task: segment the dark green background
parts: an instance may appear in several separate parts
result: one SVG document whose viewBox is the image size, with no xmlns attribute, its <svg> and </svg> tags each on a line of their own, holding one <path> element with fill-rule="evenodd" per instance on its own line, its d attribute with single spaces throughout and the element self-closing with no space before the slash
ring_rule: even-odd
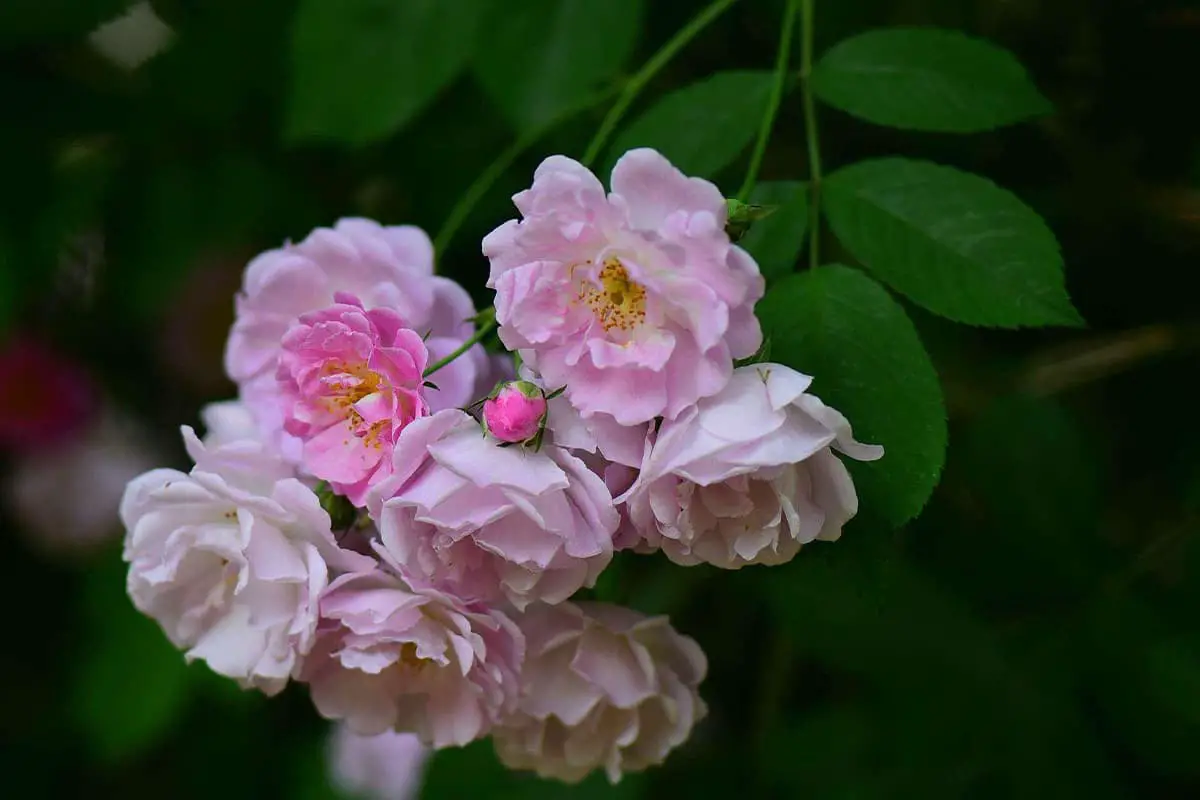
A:
<svg viewBox="0 0 1200 800">
<path fill-rule="evenodd" d="M 922 517 L 897 532 L 859 518 L 836 545 L 814 545 L 787 567 L 726 572 L 672 567 L 659 558 L 620 558 L 599 593 L 649 612 L 665 611 L 708 652 L 710 716 L 667 766 L 609 792 L 600 779 L 573 790 L 504 773 L 483 744 L 437 757 L 425 797 L 1195 797 L 1200 791 L 1200 539 L 1200 430 L 1196 396 L 1200 201 L 1194 79 L 1200 65 L 1200 11 L 1178 0 L 817 0 L 817 50 L 872 26 L 932 23 L 986 37 L 1015 51 L 1058 112 L 1034 122 L 971 137 L 896 132 L 820 109 L 826 170 L 867 157 L 901 155 L 935 160 L 993 178 L 1042 212 L 1063 245 L 1069 288 L 1088 329 L 1007 332 L 967 329 L 910 309 L 946 392 L 952 438 L 942 483 Z M 42 336 L 80 360 L 182 460 L 176 431 L 204 402 L 232 395 L 219 366 L 239 272 L 249 255 L 350 214 L 421 225 L 433 234 L 464 189 L 517 135 L 472 67 L 464 68 L 401 129 L 368 142 L 300 140 L 286 123 L 295 70 L 289 53 L 296 0 L 164 0 L 155 7 L 178 32 L 173 48 L 130 75 L 88 50 L 82 34 L 123 7 L 119 0 L 0 0 L 0 317 L 5 328 Z M 0 600 L 7 621 L 0 665 L 0 768 L 6 797 L 325 797 L 322 724 L 299 686 L 270 701 L 238 690 L 181 658 L 127 603 L 117 550 L 66 562 L 35 555 L 2 517 Z M 718 69 L 771 69 L 783 2 L 742 0 L 649 85 L 631 112 Z M 561 124 L 510 167 L 469 217 L 440 266 L 487 303 L 479 237 L 513 214 L 509 200 L 548 153 L 582 154 L 604 107 Z M 702 6 L 689 0 L 645 0 L 633 51 L 612 69 L 626 77 Z M 807 171 L 798 91 L 786 94 L 761 178 L 804 179 Z M 455 1 L 453 42 L 484 51 L 504 36 L 502 3 Z M 1164 346 L 1126 360 L 1111 346 L 1152 336 Z M 727 195 L 739 189 L 746 155 L 715 178 Z M 338 86 L 338 104 L 374 103 L 355 83 Z M 80 248 L 81 235 L 101 232 L 103 255 Z M 850 261 L 829 241 L 825 260 Z M 61 271 L 91 274 L 90 288 Z"/>
</svg>

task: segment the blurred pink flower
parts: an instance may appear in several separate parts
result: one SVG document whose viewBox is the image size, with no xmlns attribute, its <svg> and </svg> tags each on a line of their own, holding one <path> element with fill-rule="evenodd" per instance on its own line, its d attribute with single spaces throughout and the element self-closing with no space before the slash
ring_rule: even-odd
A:
<svg viewBox="0 0 1200 800">
<path fill-rule="evenodd" d="M 489 602 L 506 599 L 520 609 L 531 601 L 560 602 L 582 587 L 592 585 L 613 554 L 612 537 L 619 519 L 603 481 L 575 457 L 558 447 L 547 447 L 537 452 L 519 448 L 504 448 L 480 435 L 478 424 L 464 412 L 449 409 L 410 425 L 400 438 L 394 456 L 394 474 L 374 489 L 367 503 L 379 525 L 383 547 L 410 575 L 444 586 L 466 598 Z"/>
<path fill-rule="evenodd" d="M 516 618 L 528 642 L 519 709 L 492 734 L 499 759 L 511 768 L 535 770 L 541 776 L 576 783 L 596 768 L 603 768 L 613 784 L 625 773 L 663 763 L 667 755 L 687 739 L 694 725 L 706 715 L 706 707 L 697 690 L 707 671 L 707 660 L 695 641 L 674 631 L 665 617 L 646 617 L 628 608 L 598 603 L 565 603 L 555 606 L 535 605 Z"/>
<path fill-rule="evenodd" d="M 183 427 L 184 440 L 196 466 L 188 473 L 167 469 L 152 470 L 129 482 L 119 512 L 127 531 L 123 556 L 130 565 L 126 587 L 136 608 L 157 621 L 175 646 L 187 649 L 187 660 L 204 659 L 213 671 L 271 695 L 282 690 L 295 666 L 312 645 L 317 623 L 317 602 L 331 571 L 369 568 L 373 560 L 340 549 L 331 534 L 329 518 L 313 492 L 293 477 L 291 467 L 258 441 L 241 439 L 204 445 L 188 427 Z"/>
<path fill-rule="evenodd" d="M 367 800 L 414 800 L 418 797 L 431 751 L 414 734 L 389 732 L 371 736 L 362 736 L 355 733 L 345 724 L 337 725 L 331 736 L 329 746 L 329 762 L 332 781 L 337 788 L 346 793 Z"/>
<path fill-rule="evenodd" d="M 365 311 L 360 301 L 352 295 L 335 293 L 335 305 L 305 314 L 284 334 L 277 375 L 284 391 L 284 429 L 303 443 L 301 465 L 306 472 L 329 483 L 354 504 L 362 506 L 367 489 L 390 474 L 392 449 L 403 427 L 429 413 L 422 387 L 427 352 L 419 334 L 403 326 L 401 317 L 385 307 Z"/>
<path fill-rule="evenodd" d="M 21 530 L 34 548 L 56 554 L 89 551 L 118 537 L 120 533 L 119 504 L 127 482 L 166 459 L 144 429 L 113 411 L 104 411 L 102 416 L 73 438 L 48 449 L 36 450 L 16 457 L 3 491 Z"/>
<path fill-rule="evenodd" d="M 549 156 L 536 170 L 532 187 L 512 198 L 524 219 L 507 221 L 483 239 L 483 253 L 492 261 L 488 286 L 495 289 L 500 338 L 544 378 L 548 387 L 566 386 L 566 396 L 585 418 L 604 413 L 623 426 L 645 423 L 661 415 L 671 419 L 700 398 L 717 393 L 729 378 L 734 359 L 751 356 L 761 344 L 761 330 L 752 310 L 765 285 L 753 258 L 730 242 L 725 230 L 726 200 L 712 183 L 683 175 L 655 150 L 637 149 L 624 154 L 613 169 L 611 195 L 588 169 L 565 156 Z"/>
<path fill-rule="evenodd" d="M 421 741 L 436 748 L 465 744 L 487 734 L 497 719 L 511 712 L 516 703 L 525 638 L 502 612 L 471 604 L 430 587 L 412 587 L 390 572 L 377 570 L 344 576 L 333 582 L 321 597 L 317 642 L 299 675 L 309 683 L 313 702 L 324 717 L 343 720 L 351 730 L 362 735 L 376 735 L 391 730 L 416 733 Z"/>
<path fill-rule="evenodd" d="M 34 338 L 17 337 L 0 344 L 0 448 L 29 451 L 40 451 L 75 439 L 90 425 L 99 406 L 98 394 L 88 375 L 76 364 Z"/>
<path fill-rule="evenodd" d="M 431 363 L 446 356 L 473 335 L 476 310 L 468 293 L 454 281 L 433 274 L 433 247 L 426 233 L 413 226 L 384 226 L 367 219 L 343 219 L 331 228 L 316 228 L 301 242 L 259 254 L 246 268 L 243 287 L 236 300 L 237 314 L 226 348 L 225 367 L 268 437 L 278 442 L 286 456 L 299 461 L 300 445 L 283 431 L 283 417 L 276 371 L 284 335 L 301 315 L 331 306 L 338 291 L 358 296 L 366 309 L 387 308 L 399 315 L 405 326 L 425 337 Z M 427 399 L 432 410 L 465 406 L 490 390 L 495 381 L 483 346 L 474 346 L 465 355 L 438 371 L 435 381 L 440 390 L 430 392 Z"/>
<path fill-rule="evenodd" d="M 630 516 L 649 546 L 660 547 L 670 560 L 686 566 L 704 562 L 732 570 L 750 564 L 779 564 L 791 560 L 808 541 L 838 539 L 843 525 L 857 513 L 857 498 L 850 474 L 830 448 L 862 461 L 881 458 L 883 448 L 855 442 L 847 419 L 806 391 L 812 379 L 780 364 L 758 364 L 738 368 L 724 390 L 662 425 L 643 462 L 637 482 L 617 500 L 628 504 Z"/>
</svg>

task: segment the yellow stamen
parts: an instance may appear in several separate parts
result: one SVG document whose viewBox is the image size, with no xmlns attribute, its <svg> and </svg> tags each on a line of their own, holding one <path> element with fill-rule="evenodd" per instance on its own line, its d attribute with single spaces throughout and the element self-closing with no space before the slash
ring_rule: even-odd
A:
<svg viewBox="0 0 1200 800">
<path fill-rule="evenodd" d="M 641 285 L 631 280 L 623 264 L 617 258 L 608 258 L 598 274 L 600 286 L 586 281 L 579 290 L 578 299 L 588 306 L 603 329 L 607 332 L 618 330 L 628 332 L 634 330 L 644 322 L 646 315 L 646 292 Z"/>
</svg>

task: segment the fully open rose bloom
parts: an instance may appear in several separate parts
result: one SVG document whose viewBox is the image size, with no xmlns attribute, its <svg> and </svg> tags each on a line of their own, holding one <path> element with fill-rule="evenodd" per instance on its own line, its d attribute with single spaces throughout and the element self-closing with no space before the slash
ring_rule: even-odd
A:
<svg viewBox="0 0 1200 800">
<path fill-rule="evenodd" d="M 547 158 L 536 170 L 532 187 L 513 198 L 524 219 L 507 221 L 484 239 L 483 250 L 492 263 L 488 286 L 495 289 L 500 338 L 544 377 L 546 387 L 566 386 L 566 395 L 585 417 L 605 413 L 624 426 L 647 422 L 659 416 L 674 417 L 701 398 L 717 393 L 728 380 L 734 359 L 751 356 L 761 344 L 761 331 L 752 309 L 765 288 L 756 263 L 746 252 L 731 243 L 725 231 L 726 201 L 713 183 L 684 176 L 656 151 L 638 148 L 623 155 L 613 170 L 611 195 L 588 169 L 563 155 Z"/>
<path fill-rule="evenodd" d="M 849 474 L 831 448 L 862 461 L 881 458 L 882 448 L 855 442 L 847 419 L 806 391 L 812 379 L 780 364 L 758 364 L 738 368 L 724 390 L 662 426 L 643 462 L 638 479 L 619 500 L 626 502 L 633 522 L 650 546 L 660 547 L 673 562 L 689 565 L 705 562 L 724 568 L 739 568 L 748 564 L 779 564 L 792 559 L 803 545 L 816 539 L 836 540 L 843 525 L 857 513 L 857 497 Z"/>
<path fill-rule="evenodd" d="M 327 718 L 343 720 L 356 734 L 375 735 L 390 730 L 415 733 L 425 743 L 436 748 L 464 744 L 487 734 L 495 721 L 513 710 L 519 689 L 519 674 L 524 654 L 524 635 L 503 613 L 481 605 L 473 605 L 430 587 L 414 587 L 383 568 L 368 572 L 345 575 L 333 582 L 320 601 L 321 620 L 316 644 L 299 677 L 309 683 L 316 708 Z"/>
<path fill-rule="evenodd" d="M 302 315 L 284 335 L 277 376 L 284 391 L 286 405 L 284 429 L 303 443 L 301 462 L 306 472 L 330 483 L 336 491 L 361 507 L 368 489 L 390 473 L 392 448 L 405 425 L 430 413 L 422 390 L 428 354 L 419 334 L 405 327 L 399 315 L 387 308 L 365 310 L 357 297 L 337 292 L 334 305 Z"/>
<path fill-rule="evenodd" d="M 481 435 L 478 423 L 463 411 L 447 410 L 408 426 L 396 446 L 394 474 L 374 489 L 368 504 L 379 524 L 383 546 L 408 574 L 447 586 L 462 597 L 491 602 L 506 599 L 519 608 L 537 599 L 556 604 L 594 581 L 613 555 L 612 537 L 619 519 L 603 480 L 562 448 L 544 447 L 539 451 L 503 447 Z"/>
<path fill-rule="evenodd" d="M 292 476 L 291 469 L 255 440 L 236 440 L 205 446 L 189 428 L 183 427 L 184 439 L 195 464 L 190 474 L 168 469 L 153 470 L 129 482 L 119 512 L 127 531 L 123 556 L 130 565 L 126 587 L 136 607 L 157 621 L 175 646 L 187 649 L 187 659 L 203 659 L 216 672 L 272 695 L 283 688 L 296 664 L 311 648 L 316 630 L 319 595 L 327 584 L 330 569 L 365 569 L 372 561 L 338 548 L 330 530 L 330 521 L 313 492 Z"/>
<path fill-rule="evenodd" d="M 360 736 L 344 725 L 338 725 L 330 738 L 329 764 L 332 782 L 346 794 L 365 800 L 414 800 L 418 797 L 431 751 L 414 734 L 389 732 L 372 736 Z"/>
<path fill-rule="evenodd" d="M 383 226 L 367 219 L 343 219 L 331 228 L 318 228 L 302 241 L 260 254 L 247 266 L 242 290 L 236 299 L 237 315 L 226 349 L 225 367 L 267 436 L 294 460 L 299 461 L 299 444 L 282 430 L 285 407 L 275 375 L 284 335 L 301 315 L 331 306 L 338 291 L 357 296 L 366 309 L 387 308 L 399 315 L 405 325 L 425 337 L 431 363 L 451 353 L 474 333 L 475 306 L 466 291 L 454 281 L 433 274 L 433 247 L 426 233 L 413 226 Z M 464 406 L 491 389 L 495 379 L 483 347 L 476 346 L 437 373 L 438 390 L 429 392 L 428 401 L 433 410 Z"/>
<path fill-rule="evenodd" d="M 695 641 L 674 631 L 665 617 L 645 617 L 627 608 L 597 603 L 563 604 L 556 606 L 535 605 L 517 619 L 528 640 L 519 710 L 492 735 L 501 761 L 511 768 L 535 770 L 541 776 L 576 783 L 596 768 L 603 768 L 613 784 L 625 773 L 662 763 L 670 751 L 685 742 L 695 724 L 706 715 L 706 707 L 696 690 L 708 671 L 705 656 Z"/>
</svg>

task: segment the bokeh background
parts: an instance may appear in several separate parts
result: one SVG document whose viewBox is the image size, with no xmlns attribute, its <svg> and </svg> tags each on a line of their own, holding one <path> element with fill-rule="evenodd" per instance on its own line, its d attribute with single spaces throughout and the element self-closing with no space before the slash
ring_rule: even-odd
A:
<svg viewBox="0 0 1200 800">
<path fill-rule="evenodd" d="M 991 177 L 1043 213 L 1062 242 L 1071 294 L 1089 325 L 1085 330 L 991 331 L 954 326 L 909 309 L 938 369 L 950 413 L 951 443 L 942 482 L 923 516 L 898 532 L 858 519 L 836 545 L 813 545 L 786 567 L 725 573 L 621 556 L 598 593 L 671 618 L 709 653 L 709 717 L 665 767 L 610 789 L 600 778 L 571 789 L 503 771 L 486 743 L 437 755 L 428 772 L 424 798 L 689 797 L 1195 797 L 1200 795 L 1200 426 L 1196 426 L 1200 312 L 1195 275 L 1200 254 L 1200 140 L 1189 86 L 1200 65 L 1200 9 L 1181 0 L 817 0 L 817 49 L 873 26 L 911 24 L 947 26 L 988 38 L 1016 52 L 1058 111 L 1032 123 L 969 138 L 895 132 L 821 110 L 826 169 L 876 154 L 934 159 Z M 0 0 L 0 579 L 5 642 L 0 660 L 0 767 L 7 797 L 340 798 L 326 774 L 326 727 L 299 686 L 267 701 L 184 661 L 125 597 L 116 501 L 126 479 L 155 465 L 184 465 L 177 426 L 196 423 L 201 404 L 233 395 L 220 363 L 241 271 L 249 256 L 348 215 L 439 230 L 465 189 L 519 136 L 547 121 L 565 92 L 573 104 L 622 81 L 703 6 L 691 0 L 612 0 L 625 14 L 584 46 L 561 46 L 554 81 L 520 77 L 523 52 L 545 52 L 569 26 L 571 0 L 455 0 L 443 6 L 446 30 L 426 45 L 462 53 L 434 92 L 405 88 L 437 58 L 382 56 L 393 0 L 324 4 L 351 14 L 369 35 L 352 54 L 309 25 L 307 57 L 295 56 L 293 19 L 306 0 L 165 0 L 137 6 L 136 25 L 92 33 L 132 5 L 124 0 Z M 465 219 L 439 265 L 487 304 L 479 237 L 512 214 L 510 199 L 548 153 L 581 154 L 605 110 L 600 103 L 551 126 L 504 170 Z M 783 2 L 742 0 L 694 41 L 649 85 L 631 113 L 717 70 L 772 68 Z M 802 180 L 807 172 L 799 93 L 790 87 L 761 177 Z M 311 89 L 351 118 L 371 120 L 380 82 L 394 88 L 382 121 L 335 136 L 308 136 L 294 98 Z M 381 58 L 375 81 L 337 81 L 342 59 Z M 745 172 L 745 154 L 713 178 L 731 196 Z M 735 111 L 717 107 L 690 125 L 723 125 Z"/>
</svg>

